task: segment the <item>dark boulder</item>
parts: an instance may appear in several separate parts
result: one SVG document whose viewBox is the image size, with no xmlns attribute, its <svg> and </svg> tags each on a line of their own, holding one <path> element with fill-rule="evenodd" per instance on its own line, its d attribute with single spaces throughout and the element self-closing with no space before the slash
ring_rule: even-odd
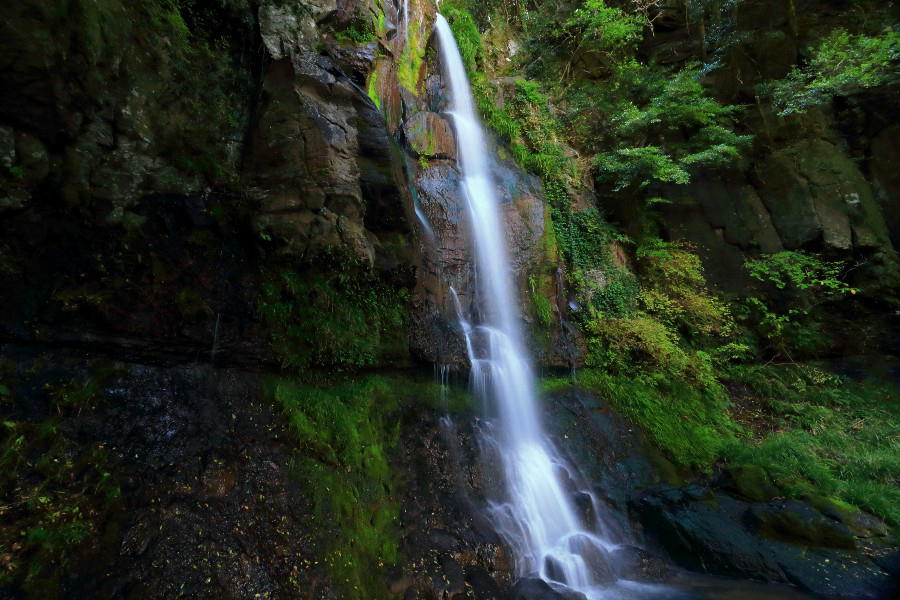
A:
<svg viewBox="0 0 900 600">
<path fill-rule="evenodd" d="M 664 560 L 639 547 L 627 545 L 617 548 L 610 552 L 610 561 L 618 577 L 636 581 L 657 583 L 669 579 L 672 575 L 672 569 Z"/>
<path fill-rule="evenodd" d="M 735 492 L 740 496 L 748 500 L 756 502 L 764 502 L 772 499 L 779 495 L 779 491 L 765 470 L 757 465 L 738 464 L 740 465 L 730 465 L 723 474 L 720 484 L 724 489 Z"/>
<path fill-rule="evenodd" d="M 686 488 L 664 490 L 645 496 L 636 506 L 647 534 L 662 546 L 676 563 L 691 570 L 713 574 L 793 584 L 812 593 L 829 597 L 852 599 L 871 599 L 890 598 L 895 584 L 888 568 L 853 549 L 853 536 L 844 524 L 829 518 L 803 502 L 779 500 L 753 505 L 723 494 L 704 497 L 695 490 Z"/>
<path fill-rule="evenodd" d="M 747 514 L 760 535 L 788 542 L 828 547 L 852 549 L 856 547 L 854 536 L 844 524 L 828 518 L 807 504 L 790 500 L 777 500 L 761 505 L 754 505 Z"/>
<path fill-rule="evenodd" d="M 757 538 L 741 524 L 741 516 L 746 510 L 748 505 L 741 501 L 722 495 L 715 497 L 714 501 L 695 501 L 680 490 L 670 490 L 646 498 L 638 505 L 645 529 L 657 538 L 676 562 L 690 569 L 724 575 L 741 576 L 784 582 L 784 576 L 774 558 L 761 550 Z"/>
<path fill-rule="evenodd" d="M 570 538 L 569 543 L 570 550 L 582 557 L 594 581 L 600 583 L 612 583 L 617 579 L 614 573 L 608 552 L 590 537 L 583 534 L 579 534 Z"/>
</svg>

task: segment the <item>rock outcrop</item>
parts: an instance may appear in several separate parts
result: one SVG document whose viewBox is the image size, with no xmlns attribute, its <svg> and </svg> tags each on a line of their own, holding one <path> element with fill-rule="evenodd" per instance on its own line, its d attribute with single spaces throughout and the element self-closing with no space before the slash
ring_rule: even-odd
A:
<svg viewBox="0 0 900 600">
<path fill-rule="evenodd" d="M 670 238 L 689 240 L 698 247 L 711 280 L 722 289 L 745 293 L 752 282 L 738 276 L 746 259 L 783 250 L 806 250 L 865 264 L 852 273 L 857 286 L 878 289 L 897 287 L 896 226 L 899 200 L 896 176 L 886 165 L 895 163 L 896 129 L 894 116 L 898 108 L 895 85 L 869 95 L 863 91 L 799 113 L 781 117 L 760 92 L 760 84 L 784 78 L 815 37 L 815 32 L 838 13 L 802 10 L 794 4 L 767 0 L 735 6 L 730 15 L 732 31 L 726 35 L 740 37 L 741 43 L 717 47 L 716 67 L 707 78 L 710 90 L 718 99 L 748 106 L 738 121 L 756 140 L 740 165 L 714 175 L 697 174 L 690 185 L 665 187 L 659 194 L 680 204 L 664 209 L 664 230 Z M 698 23 L 686 24 L 683 6 L 667 2 L 656 20 L 656 35 L 647 50 L 659 61 L 677 64 L 689 56 L 702 55 L 707 49 L 699 47 Z"/>
</svg>

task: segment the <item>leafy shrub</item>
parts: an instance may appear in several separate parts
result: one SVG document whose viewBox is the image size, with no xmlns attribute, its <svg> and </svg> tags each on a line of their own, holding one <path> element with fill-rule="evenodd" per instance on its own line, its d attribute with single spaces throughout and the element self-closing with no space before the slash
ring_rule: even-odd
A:
<svg viewBox="0 0 900 600">
<path fill-rule="evenodd" d="M 631 316 L 616 318 L 599 318 L 590 322 L 589 329 L 587 366 L 600 367 L 621 372 L 631 368 L 659 368 L 672 373 L 681 373 L 688 366 L 689 358 L 678 344 L 677 334 L 657 320 L 646 314 L 637 314 Z"/>
<path fill-rule="evenodd" d="M 823 297 L 833 297 L 848 293 L 854 294 L 858 291 L 851 287 L 839 278 L 847 268 L 843 262 L 823 260 L 820 256 L 799 251 L 784 251 L 764 256 L 759 259 L 751 259 L 744 263 L 751 276 L 759 281 L 772 284 L 779 290 L 803 291 L 816 290 Z"/>
<path fill-rule="evenodd" d="M 657 319 L 641 311 L 629 316 L 617 318 L 594 318 L 588 321 L 585 327 L 588 349 L 586 360 L 588 366 L 601 368 L 616 373 L 641 373 L 653 377 L 659 377 L 686 382 L 702 387 L 717 387 L 712 357 L 709 353 L 684 347 L 676 332 Z"/>
<path fill-rule="evenodd" d="M 591 305 L 602 318 L 621 318 L 632 314 L 635 310 L 641 293 L 639 284 L 636 278 L 622 269 L 614 269 L 603 287 L 593 292 L 591 296 Z"/>
<path fill-rule="evenodd" d="M 667 324 L 683 332 L 710 335 L 723 335 L 729 333 L 733 326 L 733 321 L 727 306 L 708 289 L 699 256 L 685 243 L 665 242 L 657 238 L 650 238 L 638 248 L 636 254 L 645 285 L 641 292 L 641 301 L 646 310 Z"/>
<path fill-rule="evenodd" d="M 601 180 L 611 183 L 618 190 L 633 186 L 644 187 L 655 181 L 682 184 L 688 182 L 692 173 L 701 168 L 723 167 L 733 163 L 751 140 L 751 136 L 737 134 L 733 128 L 739 106 L 721 104 L 709 96 L 701 84 L 699 66 L 695 64 L 673 73 L 655 67 L 632 63 L 632 69 L 650 71 L 645 75 L 621 75 L 625 81 L 608 83 L 596 89 L 622 99 L 607 103 L 612 110 L 608 120 L 608 137 L 615 146 L 594 156 L 594 164 Z M 598 115 L 583 115 L 577 119 L 597 119 Z"/>
<path fill-rule="evenodd" d="M 798 251 L 786 251 L 764 256 L 759 259 L 750 259 L 745 264 L 751 276 L 765 285 L 766 296 L 749 296 L 739 306 L 739 318 L 750 325 L 765 341 L 768 352 L 791 359 L 798 355 L 811 355 L 824 348 L 828 341 L 822 330 L 822 320 L 828 317 L 819 313 L 821 306 L 858 293 L 857 289 L 842 280 L 849 268 L 846 263 L 839 261 L 827 261 L 817 255 Z"/>
<path fill-rule="evenodd" d="M 577 43 L 578 46 L 594 51 L 609 53 L 629 47 L 639 39 L 644 25 L 640 17 L 627 13 L 620 8 L 607 6 L 605 0 L 586 0 L 580 8 L 576 9 L 566 23 L 568 27 L 577 29 L 580 33 Z"/>
<path fill-rule="evenodd" d="M 590 283 L 580 283 L 581 272 L 577 272 L 574 277 L 579 289 L 588 288 L 591 298 L 587 313 L 581 323 L 585 331 L 588 348 L 587 362 L 590 366 L 601 367 L 616 373 L 632 373 L 637 371 L 650 376 L 662 376 L 708 387 L 716 387 L 714 366 L 742 353 L 743 347 L 729 339 L 733 329 L 733 320 L 727 306 L 707 288 L 699 258 L 687 245 L 650 238 L 637 249 L 636 256 L 642 277 L 638 279 L 621 267 L 608 263 L 604 269 L 605 281 L 602 287 L 593 290 Z"/>
</svg>

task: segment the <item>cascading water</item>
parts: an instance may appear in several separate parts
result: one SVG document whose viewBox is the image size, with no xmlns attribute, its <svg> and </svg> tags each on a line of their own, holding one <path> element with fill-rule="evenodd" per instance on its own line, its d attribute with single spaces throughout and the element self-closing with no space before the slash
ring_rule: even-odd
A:
<svg viewBox="0 0 900 600">
<path fill-rule="evenodd" d="M 456 301 L 468 346 L 472 379 L 477 391 L 495 403 L 498 413 L 496 433 L 487 433 L 488 445 L 493 445 L 503 464 L 506 492 L 505 500 L 491 505 L 494 523 L 514 553 L 519 576 L 538 576 L 556 586 L 563 585 L 595 598 L 605 597 L 603 590 L 616 583 L 606 552 L 616 546 L 588 531 L 580 521 L 568 491 L 561 482 L 558 474 L 569 470 L 543 431 L 538 412 L 535 384 L 524 345 L 495 187 L 489 171 L 490 159 L 484 134 L 477 116 L 461 56 L 449 25 L 443 16 L 438 15 L 435 25 L 446 75 L 452 121 L 455 128 L 463 191 L 474 237 L 481 296 L 481 324 L 472 325 Z"/>
</svg>

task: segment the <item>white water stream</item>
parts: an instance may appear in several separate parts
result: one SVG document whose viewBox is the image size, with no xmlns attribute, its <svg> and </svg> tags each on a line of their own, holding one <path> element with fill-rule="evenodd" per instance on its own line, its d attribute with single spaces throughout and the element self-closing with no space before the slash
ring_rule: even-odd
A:
<svg viewBox="0 0 900 600">
<path fill-rule="evenodd" d="M 464 66 L 450 26 L 440 14 L 435 23 L 450 102 L 449 112 L 455 129 L 464 196 L 474 237 L 481 304 L 481 323 L 471 324 L 456 300 L 471 362 L 471 377 L 477 391 L 495 405 L 498 413 L 494 431 L 487 434 L 488 445 L 493 445 L 502 462 L 505 482 L 505 498 L 491 506 L 493 521 L 515 555 L 518 576 L 539 577 L 555 586 L 563 585 L 586 594 L 590 598 L 607 598 L 606 591 L 618 586 L 606 552 L 616 546 L 585 529 L 572 502 L 572 490 L 565 487 L 559 477 L 570 471 L 544 432 L 538 410 L 535 382 L 524 346 L 516 297 L 496 190 L 489 168 L 491 159 L 483 131 L 477 117 Z"/>
</svg>

